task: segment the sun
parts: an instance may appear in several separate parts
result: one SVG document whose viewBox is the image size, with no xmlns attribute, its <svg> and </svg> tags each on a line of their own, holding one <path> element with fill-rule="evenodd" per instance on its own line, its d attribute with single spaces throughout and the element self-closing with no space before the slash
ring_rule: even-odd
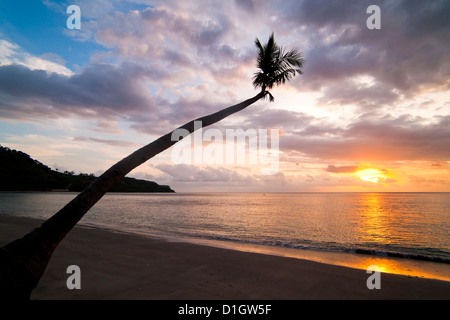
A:
<svg viewBox="0 0 450 320">
<path fill-rule="evenodd" d="M 364 169 L 356 172 L 356 174 L 361 180 L 370 182 L 374 183 L 378 183 L 381 179 L 381 181 L 385 179 L 387 177 L 378 169 Z"/>
</svg>

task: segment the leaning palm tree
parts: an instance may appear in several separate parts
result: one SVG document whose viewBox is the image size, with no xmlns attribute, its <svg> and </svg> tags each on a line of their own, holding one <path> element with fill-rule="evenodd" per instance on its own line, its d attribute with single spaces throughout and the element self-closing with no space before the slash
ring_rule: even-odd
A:
<svg viewBox="0 0 450 320">
<path fill-rule="evenodd" d="M 178 130 L 190 133 L 199 128 L 193 125 L 195 121 L 200 121 L 203 127 L 211 125 L 245 108 L 259 100 L 266 97 L 273 102 L 273 97 L 268 90 L 291 79 L 298 73 L 302 73 L 303 59 L 300 53 L 295 49 L 287 51 L 275 44 L 273 32 L 266 45 L 262 46 L 257 38 L 255 42 L 258 50 L 257 65 L 259 71 L 255 74 L 253 83 L 256 88 L 261 88 L 260 92 L 255 96 L 240 103 L 217 112 L 194 120 L 161 137 L 131 154 L 114 165 L 106 171 L 63 208 L 40 226 L 23 237 L 8 244 L 0 249 L 0 298 L 29 299 L 32 291 L 37 285 L 46 268 L 51 256 L 58 244 L 96 202 L 118 182 L 132 170 L 146 161 L 175 144 L 178 140 L 172 138 L 174 132 Z"/>
</svg>

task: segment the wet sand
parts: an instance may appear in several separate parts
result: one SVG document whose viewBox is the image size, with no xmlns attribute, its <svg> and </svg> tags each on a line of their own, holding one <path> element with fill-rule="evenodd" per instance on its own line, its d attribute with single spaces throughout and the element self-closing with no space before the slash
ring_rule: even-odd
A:
<svg viewBox="0 0 450 320">
<path fill-rule="evenodd" d="M 196 244 L 170 241 L 142 236 L 80 226 L 71 231 L 57 248 L 38 287 L 32 292 L 32 300 L 52 299 L 75 300 L 123 299 L 142 300 L 152 299 L 175 300 L 217 299 L 222 300 L 261 300 L 342 299 L 450 299 L 450 282 L 384 273 L 380 277 L 381 289 L 368 290 L 366 282 L 370 274 L 362 270 L 299 259 L 265 254 L 245 252 Z M 0 215 L 0 246 L 23 236 L 42 223 L 38 220 Z M 78 265 L 81 271 L 81 290 L 69 290 L 65 284 L 69 276 L 66 272 L 69 265 Z"/>
</svg>

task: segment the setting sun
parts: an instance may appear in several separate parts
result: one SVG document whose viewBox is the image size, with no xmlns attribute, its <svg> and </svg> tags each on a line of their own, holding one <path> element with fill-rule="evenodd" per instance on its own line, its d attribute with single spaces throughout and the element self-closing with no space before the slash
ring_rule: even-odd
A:
<svg viewBox="0 0 450 320">
<path fill-rule="evenodd" d="M 387 177 L 378 169 L 362 169 L 364 170 L 357 171 L 356 174 L 360 179 L 366 181 L 376 183 L 380 181 L 378 180 L 383 180 Z"/>
</svg>

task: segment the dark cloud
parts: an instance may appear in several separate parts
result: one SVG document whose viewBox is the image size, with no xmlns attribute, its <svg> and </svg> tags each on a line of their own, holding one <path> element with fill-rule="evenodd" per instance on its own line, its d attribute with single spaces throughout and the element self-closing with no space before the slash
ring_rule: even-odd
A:
<svg viewBox="0 0 450 320">
<path fill-rule="evenodd" d="M 127 119 L 131 122 L 131 127 L 137 131 L 144 132 L 151 134 L 164 134 L 189 121 L 215 112 L 227 106 L 227 105 L 216 103 L 205 98 L 195 99 L 190 99 L 184 96 L 180 96 L 176 101 L 170 101 L 161 98 L 155 99 L 155 103 L 158 107 L 158 111 L 141 114 L 130 115 Z"/>
<path fill-rule="evenodd" d="M 380 83 L 376 83 L 372 85 L 362 85 L 352 81 L 341 81 L 332 86 L 325 87 L 323 96 L 318 99 L 318 104 L 327 105 L 342 105 L 340 106 L 355 104 L 359 107 L 364 108 L 369 110 L 381 106 L 395 103 L 400 97 L 399 93 L 396 92 L 395 89 L 387 85 Z"/>
<path fill-rule="evenodd" d="M 442 147 L 450 144 L 450 116 L 437 117 L 434 123 L 422 124 L 410 116 L 401 116 L 394 118 L 383 117 L 377 120 L 371 120 L 361 119 L 344 128 L 336 128 L 324 127 L 323 131 L 314 136 L 305 136 L 300 131 L 280 137 L 280 147 L 282 151 L 301 153 L 313 158 L 328 159 L 336 159 L 352 161 L 379 161 L 424 160 L 434 161 L 439 160 L 445 161 L 450 158 L 450 149 Z"/>
<path fill-rule="evenodd" d="M 136 143 L 131 141 L 115 140 L 106 139 L 102 139 L 91 137 L 78 136 L 73 138 L 73 141 L 79 141 L 94 142 L 98 143 L 105 144 L 117 147 L 137 147 L 140 145 Z"/>
<path fill-rule="evenodd" d="M 432 184 L 437 184 L 446 185 L 450 184 L 450 182 L 446 180 L 440 179 L 428 179 L 421 177 L 413 175 L 409 175 L 408 177 L 410 182 L 414 184 L 427 184 L 425 185 Z"/>
<path fill-rule="evenodd" d="M 246 46 L 243 50 L 241 45 L 234 40 L 243 33 L 237 29 L 235 17 L 221 7 L 230 5 L 219 2 L 214 5 L 195 3 L 190 3 L 181 9 L 175 4 L 152 7 L 139 11 L 133 11 L 126 13 L 114 13 L 115 24 L 102 25 L 96 33 L 96 40 L 101 44 L 111 49 L 110 54 L 121 58 L 126 57 L 145 65 L 151 61 L 170 71 L 172 82 L 166 84 L 166 88 L 181 88 L 187 85 L 200 82 L 229 87 L 234 86 L 247 77 L 251 87 L 250 78 L 241 67 L 245 65 L 252 65 L 255 51 L 251 40 L 251 52 Z M 198 6 L 201 11 L 194 11 Z"/>
<path fill-rule="evenodd" d="M 301 0 L 299 1 L 283 1 L 279 4 L 277 4 L 284 14 L 286 20 L 295 24 L 300 24 L 308 26 L 311 25 L 317 28 L 323 27 L 324 25 L 339 26 L 343 24 L 351 24 L 359 22 L 365 22 L 366 16 L 365 17 L 366 8 L 370 5 L 375 3 L 378 1 L 370 1 L 366 0 L 362 1 L 351 1 L 353 0 L 341 1 L 315 0 Z M 363 13 L 359 19 L 355 20 L 361 8 L 364 8 Z"/>
<path fill-rule="evenodd" d="M 450 24 L 447 19 L 450 12 L 450 3 L 446 1 L 325 1 L 306 0 L 304 1 L 285 1 L 279 8 L 291 31 L 301 28 L 298 33 L 308 40 L 309 47 L 305 48 L 306 63 L 304 76 L 296 80 L 295 87 L 317 90 L 324 87 L 325 93 L 320 102 L 325 103 L 349 103 L 368 107 L 366 96 L 375 97 L 369 107 L 393 104 L 401 95 L 413 96 L 428 88 L 445 85 L 450 77 Z M 366 12 L 367 6 L 377 4 L 381 10 L 381 30 L 369 30 L 366 26 L 366 20 L 369 16 Z M 371 76 L 374 82 L 371 87 L 363 89 L 357 85 L 349 83 L 348 80 L 356 76 Z M 345 99 L 343 99 L 341 89 L 345 89 Z M 341 83 L 346 83 L 346 89 Z"/>
<path fill-rule="evenodd" d="M 174 129 L 178 126 L 192 120 L 218 111 L 241 101 L 217 102 L 210 98 L 214 94 L 206 95 L 199 99 L 192 99 L 182 96 L 173 102 L 162 99 L 158 99 L 155 103 L 159 106 L 161 112 L 155 113 L 150 113 L 128 117 L 128 121 L 132 122 L 132 127 L 136 130 L 153 134 L 161 134 Z M 214 124 L 214 127 L 223 130 L 231 126 L 234 128 L 241 128 L 245 130 L 249 128 L 258 129 L 278 128 L 282 130 L 295 130 L 306 126 L 315 120 L 315 118 L 302 113 L 279 109 L 270 109 L 261 102 L 257 102 L 244 110 L 225 119 L 218 123 Z"/>
<path fill-rule="evenodd" d="M 264 105 L 260 105 L 257 103 L 240 112 L 238 116 L 245 118 L 240 122 L 235 124 L 243 128 L 259 128 L 263 129 L 272 128 L 279 128 L 285 131 L 293 131 L 302 130 L 302 128 L 308 128 L 318 119 L 302 112 L 297 112 L 281 109 L 272 109 Z"/>
<path fill-rule="evenodd" d="M 194 165 L 180 164 L 176 165 L 168 164 L 162 164 L 154 166 L 165 174 L 170 176 L 170 180 L 174 182 L 194 182 L 198 183 L 203 182 L 224 183 L 222 182 L 231 183 L 254 183 L 258 181 L 256 178 L 250 175 L 242 175 L 237 172 L 236 171 L 221 167 L 216 168 L 208 166 L 200 167 Z"/>
<path fill-rule="evenodd" d="M 255 4 L 253 0 L 235 0 L 236 5 L 241 8 L 249 12 L 253 12 L 255 9 Z"/>
<path fill-rule="evenodd" d="M 123 64 L 118 67 L 105 64 L 92 64 L 87 67 L 79 74 L 68 77 L 54 73 L 48 73 L 42 70 L 31 70 L 24 66 L 18 65 L 0 66 L 0 114 L 4 117 L 12 118 L 51 117 L 55 118 L 73 115 L 92 117 L 100 116 L 107 118 L 127 113 L 140 112 L 147 112 L 153 109 L 152 99 L 145 87 L 145 81 L 154 77 L 160 78 L 164 76 L 163 72 L 131 64 Z"/>
<path fill-rule="evenodd" d="M 337 167 L 334 165 L 329 165 L 325 170 L 325 171 L 333 173 L 351 173 L 355 172 L 360 168 L 357 166 L 343 166 Z"/>
<path fill-rule="evenodd" d="M 200 18 L 198 14 L 192 15 L 188 15 L 166 6 L 161 7 L 153 7 L 144 9 L 137 14 L 131 13 L 121 16 L 123 22 L 98 31 L 98 41 L 117 48 L 128 47 L 130 46 L 130 39 L 133 45 L 137 45 L 139 41 L 143 42 L 147 45 L 143 51 L 138 51 L 145 55 L 157 55 L 161 59 L 166 58 L 161 53 L 161 48 L 166 48 L 166 51 L 171 51 L 181 53 L 189 53 L 190 57 L 195 54 L 205 57 L 202 53 L 210 53 L 211 48 L 220 48 L 222 38 L 233 28 L 233 24 L 228 16 L 218 10 L 213 13 L 210 11 L 208 19 Z M 126 48 L 121 51 L 129 52 Z"/>
</svg>

